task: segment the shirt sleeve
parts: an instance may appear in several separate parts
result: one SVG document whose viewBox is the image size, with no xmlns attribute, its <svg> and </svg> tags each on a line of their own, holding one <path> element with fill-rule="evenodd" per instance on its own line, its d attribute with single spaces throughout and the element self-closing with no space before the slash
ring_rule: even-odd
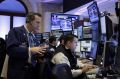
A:
<svg viewBox="0 0 120 79">
<path fill-rule="evenodd" d="M 76 77 L 82 74 L 82 71 L 83 70 L 79 69 L 76 70 L 73 69 L 71 70 L 73 77 Z"/>
<path fill-rule="evenodd" d="M 85 66 L 81 61 L 77 59 L 77 66 L 80 68 Z"/>
<path fill-rule="evenodd" d="M 64 54 L 60 52 L 61 53 L 58 53 L 53 57 L 51 61 L 55 64 L 60 64 L 65 63 L 69 65 L 70 67 L 70 63 L 68 59 Z M 71 70 L 73 77 L 77 77 L 78 75 L 82 74 L 82 70 L 80 69 L 78 69 L 76 70 L 73 69 Z"/>
<path fill-rule="evenodd" d="M 70 67 L 70 63 L 68 59 L 64 54 L 60 52 L 61 53 L 57 53 L 52 59 L 52 62 L 55 64 L 60 64 L 65 63 L 69 65 Z"/>
</svg>

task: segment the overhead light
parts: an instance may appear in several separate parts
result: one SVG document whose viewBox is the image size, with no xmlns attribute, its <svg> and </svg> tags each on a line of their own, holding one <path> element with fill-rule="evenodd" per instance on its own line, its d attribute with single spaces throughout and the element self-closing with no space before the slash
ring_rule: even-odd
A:
<svg viewBox="0 0 120 79">
<path fill-rule="evenodd" d="M 56 0 L 42 0 L 42 2 L 51 2 Z"/>
</svg>

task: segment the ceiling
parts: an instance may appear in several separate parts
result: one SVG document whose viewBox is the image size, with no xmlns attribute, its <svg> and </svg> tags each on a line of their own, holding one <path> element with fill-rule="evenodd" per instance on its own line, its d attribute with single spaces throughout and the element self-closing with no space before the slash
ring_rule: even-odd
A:
<svg viewBox="0 0 120 79">
<path fill-rule="evenodd" d="M 119 22 L 117 20 L 115 9 L 115 3 L 118 1 L 116 0 L 94 0 L 97 1 L 98 7 L 100 12 L 102 12 L 106 11 L 111 14 L 112 20 L 113 18 L 114 23 L 115 23 Z M 71 14 L 80 15 L 86 17 L 88 17 L 88 14 L 87 7 L 93 3 L 91 2 L 88 3 L 75 9 L 71 10 L 65 13 L 67 14 Z"/>
<path fill-rule="evenodd" d="M 97 2 L 100 12 L 107 11 L 111 13 L 113 15 L 115 15 L 115 2 L 118 0 L 94 0 L 97 1 Z M 67 13 L 79 15 L 88 16 L 87 10 L 87 6 L 88 6 L 93 2 L 90 2 L 86 4 L 77 8 L 71 10 L 65 13 Z M 34 0 L 34 2 L 50 3 L 59 4 L 64 4 L 65 1 L 68 1 L 66 0 L 62 1 L 64 0 Z M 81 1 L 82 4 L 84 1 Z M 67 0 L 69 1 L 70 1 L 72 0 Z M 70 3 L 66 4 L 67 5 Z M 31 1 L 32 1 L 33 0 L 31 0 Z M 76 0 L 74 0 L 74 1 L 75 1 Z M 80 1 L 79 0 L 79 2 L 80 2 Z M 64 6 L 65 5 L 63 5 L 63 6 Z M 63 9 L 64 9 L 64 8 L 63 7 Z"/>
<path fill-rule="evenodd" d="M 63 12 L 66 12 L 81 6 L 86 4 L 94 0 L 64 0 L 63 3 Z"/>
<path fill-rule="evenodd" d="M 36 2 L 49 3 L 62 4 L 63 2 L 63 0 L 33 0 Z"/>
<path fill-rule="evenodd" d="M 118 0 L 94 0 L 97 1 L 98 7 L 100 12 L 108 11 L 109 12 L 113 15 L 115 15 L 115 2 Z M 92 2 L 88 3 L 75 9 L 71 10 L 65 13 L 69 13 L 72 14 L 70 13 L 78 15 L 88 16 L 87 9 L 88 6 L 92 4 Z"/>
</svg>

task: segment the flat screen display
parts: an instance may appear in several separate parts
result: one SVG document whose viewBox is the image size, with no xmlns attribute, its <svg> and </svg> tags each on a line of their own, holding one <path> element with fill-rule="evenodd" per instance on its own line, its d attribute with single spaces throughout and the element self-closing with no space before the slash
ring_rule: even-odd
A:
<svg viewBox="0 0 120 79">
<path fill-rule="evenodd" d="M 76 46 L 75 52 L 80 54 L 80 41 L 77 42 L 77 48 Z"/>
<path fill-rule="evenodd" d="M 51 31 L 52 35 L 59 38 L 63 33 L 64 32 L 60 29 L 58 30 L 53 30 Z"/>
<path fill-rule="evenodd" d="M 90 6 L 87 7 L 89 17 L 91 22 L 95 22 L 99 20 L 99 10 L 97 4 L 97 2 L 93 2 Z"/>
<path fill-rule="evenodd" d="M 37 40 L 41 40 L 42 38 L 42 34 L 41 33 L 37 33 L 35 34 L 34 34 Z"/>
<path fill-rule="evenodd" d="M 106 34 L 106 24 L 105 17 L 101 17 L 101 23 L 100 21 L 101 25 L 101 32 L 102 34 Z"/>
<path fill-rule="evenodd" d="M 82 39 L 83 37 L 83 26 L 80 26 L 80 28 L 79 26 L 77 30 L 78 32 L 77 31 L 78 39 Z"/>
<path fill-rule="evenodd" d="M 44 39 L 49 39 L 50 33 L 49 32 L 46 32 L 42 33 L 43 40 Z"/>
<path fill-rule="evenodd" d="M 81 41 L 81 45 L 80 48 L 82 52 L 91 52 L 92 42 L 91 40 L 84 40 L 86 41 Z"/>
<path fill-rule="evenodd" d="M 77 29 L 75 29 L 73 30 L 74 34 L 74 35 L 78 36 L 78 32 Z"/>
<path fill-rule="evenodd" d="M 83 28 L 83 38 L 92 38 L 92 27 L 88 26 L 84 27 Z"/>
<path fill-rule="evenodd" d="M 90 54 L 90 58 L 95 59 L 96 59 L 97 51 L 98 43 L 96 42 L 92 42 L 91 53 Z"/>
<path fill-rule="evenodd" d="M 79 19 L 79 16 L 77 15 L 64 14 L 56 13 L 52 13 L 51 16 L 51 30 L 62 29 L 64 31 L 71 31 L 73 29 L 73 25 L 74 21 Z"/>
<path fill-rule="evenodd" d="M 72 34 L 72 31 L 64 31 L 63 34 L 65 35 Z"/>
</svg>

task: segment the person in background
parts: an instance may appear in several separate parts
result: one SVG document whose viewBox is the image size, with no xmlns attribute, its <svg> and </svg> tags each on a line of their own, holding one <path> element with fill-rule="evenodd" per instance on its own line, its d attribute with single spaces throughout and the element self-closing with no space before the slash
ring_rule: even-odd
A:
<svg viewBox="0 0 120 79">
<path fill-rule="evenodd" d="M 49 41 L 49 48 L 52 52 L 52 50 L 55 51 L 57 44 L 57 40 L 55 36 L 50 36 Z"/>
<path fill-rule="evenodd" d="M 47 57 L 51 59 L 51 58 L 54 54 L 56 49 L 57 43 L 57 38 L 54 36 L 50 36 L 49 39 L 49 47 L 47 51 L 48 52 Z"/>
<path fill-rule="evenodd" d="M 7 54 L 9 55 L 8 68 L 7 76 L 8 78 L 6 79 L 38 79 L 37 76 L 36 65 L 37 61 L 36 56 L 39 55 L 39 57 L 45 56 L 44 55 L 45 51 L 47 47 L 42 46 L 40 47 L 37 40 L 36 39 L 34 35 L 34 33 L 38 33 L 40 30 L 41 18 L 42 18 L 41 14 L 37 13 L 28 13 L 28 15 L 26 17 L 26 24 L 20 27 L 16 27 L 10 30 L 8 36 L 8 38 L 6 42 L 7 46 L 7 52 L 8 50 Z"/>
<path fill-rule="evenodd" d="M 58 39 L 60 42 L 56 48 L 56 50 L 55 51 L 59 50 L 64 47 L 64 43 L 65 35 L 61 35 L 59 39 Z M 57 52 L 55 52 L 55 53 L 56 53 Z"/>
<path fill-rule="evenodd" d="M 58 46 L 59 49 L 59 46 L 64 46 L 64 41 L 65 35 L 61 35 L 59 39 L 60 43 Z"/>
<path fill-rule="evenodd" d="M 60 64 L 64 63 L 68 64 L 71 68 L 72 74 L 74 78 L 75 79 L 80 79 L 85 77 L 84 73 L 85 73 L 92 68 L 92 66 L 83 64 L 79 61 L 77 59 L 75 55 L 75 49 L 77 45 L 78 40 L 77 37 L 78 36 L 72 35 L 66 35 L 64 41 L 64 46 L 62 47 L 58 50 L 56 50 L 56 52 L 54 53 L 56 53 L 53 57 L 51 61 L 52 63 L 56 64 Z"/>
</svg>

